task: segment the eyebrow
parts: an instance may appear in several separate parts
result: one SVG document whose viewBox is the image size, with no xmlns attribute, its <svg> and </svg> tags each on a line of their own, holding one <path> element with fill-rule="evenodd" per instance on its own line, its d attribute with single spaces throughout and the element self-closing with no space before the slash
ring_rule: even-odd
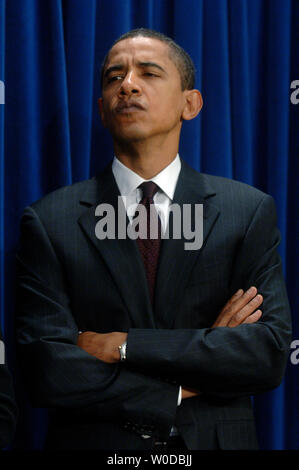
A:
<svg viewBox="0 0 299 470">
<path fill-rule="evenodd" d="M 104 78 L 108 76 L 111 72 L 115 71 L 119 71 L 123 69 L 125 67 L 121 64 L 118 64 L 111 66 L 106 69 L 104 73 Z"/>
<path fill-rule="evenodd" d="M 164 68 L 157 64 L 158 63 L 150 62 L 139 62 L 137 65 L 141 67 L 149 67 L 149 68 L 151 67 L 156 68 L 161 71 L 165 73 L 165 74 L 167 73 Z"/>
<path fill-rule="evenodd" d="M 157 64 L 158 63 L 150 62 L 138 62 L 137 65 L 138 67 L 145 68 L 155 68 L 164 73 L 167 74 L 167 73 L 164 68 Z M 115 71 L 120 71 L 124 69 L 124 65 L 122 64 L 116 64 L 107 68 L 104 73 L 104 78 L 105 78 L 111 73 Z"/>
</svg>

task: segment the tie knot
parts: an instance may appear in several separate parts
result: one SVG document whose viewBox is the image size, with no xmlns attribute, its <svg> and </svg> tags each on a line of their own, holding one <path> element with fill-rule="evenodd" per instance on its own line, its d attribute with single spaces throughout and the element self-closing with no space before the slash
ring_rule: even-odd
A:
<svg viewBox="0 0 299 470">
<path fill-rule="evenodd" d="M 147 198 L 152 199 L 154 195 L 158 190 L 159 188 L 156 183 L 153 182 L 153 181 L 149 181 L 147 182 L 143 182 L 143 183 L 139 185 L 139 187 L 142 191 L 142 194 L 143 198 Z"/>
</svg>

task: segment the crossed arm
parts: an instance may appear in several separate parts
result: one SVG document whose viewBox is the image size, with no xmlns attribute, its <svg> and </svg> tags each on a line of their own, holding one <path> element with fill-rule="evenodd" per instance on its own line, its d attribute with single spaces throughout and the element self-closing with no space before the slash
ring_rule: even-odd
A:
<svg viewBox="0 0 299 470">
<path fill-rule="evenodd" d="M 18 256 L 17 333 L 20 356 L 32 402 L 36 406 L 65 408 L 113 419 L 153 424 L 162 435 L 168 436 L 177 408 L 178 384 L 183 386 L 183 398 L 188 398 L 199 392 L 224 399 L 253 394 L 269 390 L 280 383 L 287 359 L 291 330 L 289 310 L 280 261 L 276 251 L 279 239 L 276 227 L 275 213 L 272 198 L 265 197 L 259 205 L 234 258 L 234 264 L 230 281 L 231 292 L 237 291 L 238 287 L 257 286 L 251 291 L 239 291 L 227 302 L 210 328 L 161 330 L 131 328 L 128 333 L 115 332 L 106 334 L 86 332 L 78 336 L 78 326 L 72 313 L 64 273 L 46 227 L 35 210 L 31 208 L 26 209 L 22 225 L 21 247 Z M 119 364 L 119 346 L 128 338 L 127 363 Z M 263 300 L 263 313 L 258 310 Z M 258 294 L 263 292 L 263 299 Z"/>
<path fill-rule="evenodd" d="M 258 294 L 256 287 L 253 286 L 244 293 L 243 289 L 239 289 L 224 306 L 211 328 L 222 327 L 232 328 L 244 324 L 254 323 L 260 319 L 262 312 L 258 307 L 262 304 L 263 300 L 262 295 Z M 121 332 L 114 332 L 102 334 L 90 331 L 82 332 L 78 337 L 78 346 L 88 353 L 106 363 L 116 363 L 120 361 L 120 355 L 118 346 L 127 340 L 128 334 Z M 199 391 L 183 386 L 182 389 L 182 399 L 189 398 L 198 395 Z"/>
</svg>

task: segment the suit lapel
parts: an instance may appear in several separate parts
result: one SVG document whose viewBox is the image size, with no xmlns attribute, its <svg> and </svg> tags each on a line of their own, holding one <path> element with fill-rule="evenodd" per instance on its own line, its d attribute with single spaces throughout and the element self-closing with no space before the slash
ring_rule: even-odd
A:
<svg viewBox="0 0 299 470">
<path fill-rule="evenodd" d="M 184 292 L 186 284 L 194 264 L 204 246 L 212 228 L 219 214 L 218 208 L 211 203 L 212 197 L 215 193 L 209 184 L 205 176 L 197 172 L 182 161 L 182 167 L 175 192 L 173 202 L 179 205 L 182 211 L 183 204 L 203 204 L 203 244 L 201 249 L 197 250 L 185 250 L 184 245 L 186 241 L 183 237 L 180 239 L 174 239 L 170 238 L 162 241 L 162 245 L 156 283 L 155 308 L 155 319 L 158 328 L 172 328 L 174 324 L 176 316 L 176 306 L 180 305 Z M 193 217 L 192 223 L 194 227 L 194 212 L 192 209 Z"/>
<path fill-rule="evenodd" d="M 95 215 L 95 209 L 100 204 L 108 204 L 113 207 L 117 217 L 118 201 L 119 191 L 112 172 L 110 164 L 97 178 L 93 180 L 93 185 L 82 198 L 81 203 L 88 206 L 86 210 L 81 216 L 78 221 L 84 232 L 89 239 L 94 245 L 101 256 L 104 260 L 106 265 L 112 276 L 131 317 L 132 327 L 139 328 L 154 328 L 155 326 L 145 273 L 141 258 L 136 241 L 127 237 L 124 239 L 117 239 L 118 225 L 116 220 L 116 235 L 115 239 L 107 239 L 99 240 L 95 234 L 95 227 L 99 219 Z M 126 217 L 125 227 L 129 223 Z"/>
</svg>

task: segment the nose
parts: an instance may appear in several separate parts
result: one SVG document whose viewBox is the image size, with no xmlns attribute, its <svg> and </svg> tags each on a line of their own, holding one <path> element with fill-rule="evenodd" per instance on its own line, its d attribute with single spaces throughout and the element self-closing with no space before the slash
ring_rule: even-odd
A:
<svg viewBox="0 0 299 470">
<path fill-rule="evenodd" d="M 126 75 L 122 81 L 121 88 L 120 86 L 119 94 L 123 96 L 125 95 L 136 94 L 140 94 L 141 92 L 141 88 L 138 82 L 136 75 L 133 71 L 129 71 Z"/>
</svg>

